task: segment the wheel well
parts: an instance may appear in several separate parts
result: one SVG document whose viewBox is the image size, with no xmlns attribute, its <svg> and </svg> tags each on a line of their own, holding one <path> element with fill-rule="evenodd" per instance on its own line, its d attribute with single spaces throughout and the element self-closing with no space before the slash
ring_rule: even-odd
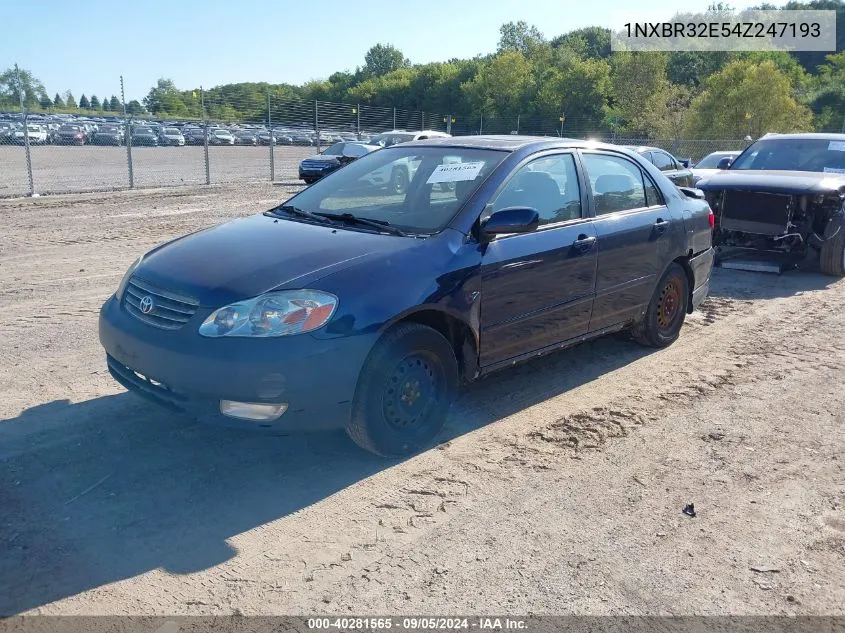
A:
<svg viewBox="0 0 845 633">
<path fill-rule="evenodd" d="M 456 356 L 462 380 L 471 381 L 476 377 L 478 370 L 478 352 L 475 338 L 469 326 L 464 322 L 443 312 L 435 310 L 423 310 L 411 314 L 402 319 L 397 323 L 412 322 L 427 326 L 437 331 L 448 340 Z"/>
<path fill-rule="evenodd" d="M 695 283 L 695 277 L 689 262 L 689 259 L 692 254 L 691 251 L 689 255 L 676 258 L 673 262 L 679 264 L 684 270 L 686 274 L 688 282 L 688 291 L 687 312 L 692 314 L 693 308 L 693 294 Z"/>
</svg>

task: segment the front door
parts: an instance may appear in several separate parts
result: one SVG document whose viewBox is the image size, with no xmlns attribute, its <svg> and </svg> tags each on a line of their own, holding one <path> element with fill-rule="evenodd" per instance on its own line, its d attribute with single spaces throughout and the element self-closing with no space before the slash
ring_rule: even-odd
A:
<svg viewBox="0 0 845 633">
<path fill-rule="evenodd" d="M 533 233 L 499 236 L 485 246 L 482 258 L 482 285 L 480 353 L 482 367 L 504 362 L 515 357 L 586 333 L 591 316 L 597 259 L 597 237 L 592 221 L 587 214 L 574 156 L 570 152 L 543 156 L 518 167 L 494 199 L 490 212 L 513 206 L 535 208 L 540 216 L 540 227 Z"/>
</svg>

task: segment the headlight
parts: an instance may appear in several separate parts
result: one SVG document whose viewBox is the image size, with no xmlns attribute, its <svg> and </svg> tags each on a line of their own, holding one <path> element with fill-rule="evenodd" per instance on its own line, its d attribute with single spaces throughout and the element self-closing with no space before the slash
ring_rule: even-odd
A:
<svg viewBox="0 0 845 633">
<path fill-rule="evenodd" d="M 309 332 L 322 326 L 331 318 L 337 306 L 338 300 L 335 295 L 315 290 L 293 290 L 287 291 L 271 292 L 254 298 L 225 306 L 213 312 L 203 323 L 198 330 L 201 335 L 209 337 L 235 336 L 240 337 L 276 337 Z"/>
<path fill-rule="evenodd" d="M 120 282 L 115 295 L 118 301 L 121 301 L 129 280 L 142 261 L 143 255 L 133 262 L 127 270 Z"/>
</svg>

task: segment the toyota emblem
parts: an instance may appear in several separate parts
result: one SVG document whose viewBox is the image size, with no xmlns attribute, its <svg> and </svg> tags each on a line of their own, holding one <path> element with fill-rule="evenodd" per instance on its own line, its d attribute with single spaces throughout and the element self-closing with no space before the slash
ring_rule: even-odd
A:
<svg viewBox="0 0 845 633">
<path fill-rule="evenodd" d="M 139 307 L 140 311 L 144 314 L 148 314 L 153 311 L 154 306 L 154 302 L 151 296 L 144 296 L 139 303 Z"/>
</svg>

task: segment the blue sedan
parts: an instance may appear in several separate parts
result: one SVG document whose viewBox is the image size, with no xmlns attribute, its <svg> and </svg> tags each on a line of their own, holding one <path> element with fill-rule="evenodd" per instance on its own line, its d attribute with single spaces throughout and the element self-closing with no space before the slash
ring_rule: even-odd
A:
<svg viewBox="0 0 845 633">
<path fill-rule="evenodd" d="M 407 455 L 427 446 L 440 432 L 459 385 L 501 368 L 614 331 L 627 330 L 640 343 L 661 348 L 677 340 L 686 313 L 698 306 L 708 293 L 713 256 L 711 245 L 713 216 L 700 191 L 678 188 L 647 160 L 625 148 L 583 141 L 508 136 L 431 139 L 398 145 L 365 155 L 266 212 L 184 236 L 156 248 L 134 262 L 100 312 L 99 333 L 111 374 L 119 383 L 161 405 L 209 421 L 276 430 L 344 428 L 361 447 L 385 456 Z M 383 176 L 399 170 L 407 177 L 400 192 Z"/>
</svg>

